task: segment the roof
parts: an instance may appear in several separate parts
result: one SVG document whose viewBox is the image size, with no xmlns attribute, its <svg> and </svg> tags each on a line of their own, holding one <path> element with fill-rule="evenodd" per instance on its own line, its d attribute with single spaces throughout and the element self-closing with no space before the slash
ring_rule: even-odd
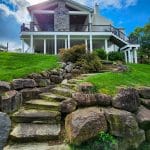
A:
<svg viewBox="0 0 150 150">
<path fill-rule="evenodd" d="M 64 0 L 67 4 L 71 4 L 79 8 L 80 9 L 84 9 L 86 11 L 93 12 L 93 9 L 87 6 L 77 2 L 74 0 Z M 50 4 L 50 2 L 53 3 L 57 3 L 58 0 L 47 0 L 47 1 L 37 4 L 29 6 L 28 8 L 27 6 L 28 11 L 31 12 L 31 10 L 37 9 L 38 7 L 42 7 L 46 6 Z"/>
</svg>

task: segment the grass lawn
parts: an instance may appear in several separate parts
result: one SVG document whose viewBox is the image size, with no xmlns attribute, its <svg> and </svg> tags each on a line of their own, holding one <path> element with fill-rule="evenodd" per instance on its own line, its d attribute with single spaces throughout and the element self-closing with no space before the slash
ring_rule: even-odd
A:
<svg viewBox="0 0 150 150">
<path fill-rule="evenodd" d="M 130 71 L 125 73 L 114 73 L 110 72 L 101 74 L 98 74 L 93 76 L 87 77 L 84 81 L 90 82 L 94 84 L 98 90 L 100 92 L 108 94 L 113 95 L 116 93 L 117 89 L 117 87 L 123 86 L 124 87 L 131 87 L 146 86 L 150 86 L 150 65 L 140 64 L 129 64 Z"/>
<path fill-rule="evenodd" d="M 44 70 L 51 69 L 58 67 L 60 65 L 58 64 L 59 58 L 56 56 L 52 55 L 48 55 L 32 54 L 28 54 L 10 53 L 0 52 L 0 80 L 6 81 L 10 81 L 13 79 L 23 77 L 31 73 L 36 72 L 40 72 Z"/>
</svg>

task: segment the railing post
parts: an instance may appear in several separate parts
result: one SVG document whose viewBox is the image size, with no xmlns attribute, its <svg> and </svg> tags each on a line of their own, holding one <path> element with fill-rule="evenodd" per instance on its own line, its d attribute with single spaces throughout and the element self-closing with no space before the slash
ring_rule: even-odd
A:
<svg viewBox="0 0 150 150">
<path fill-rule="evenodd" d="M 30 22 L 30 31 L 33 32 L 34 30 L 34 22 Z"/>
<path fill-rule="evenodd" d="M 46 54 L 46 39 L 44 39 L 44 54 Z"/>
<path fill-rule="evenodd" d="M 54 54 L 57 55 L 57 35 L 54 35 Z"/>
</svg>

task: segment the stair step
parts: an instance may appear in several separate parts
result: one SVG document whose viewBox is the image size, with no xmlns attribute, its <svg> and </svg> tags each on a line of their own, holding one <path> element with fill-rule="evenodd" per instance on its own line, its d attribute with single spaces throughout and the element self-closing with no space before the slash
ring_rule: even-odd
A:
<svg viewBox="0 0 150 150">
<path fill-rule="evenodd" d="M 22 143 L 18 144 L 15 144 L 9 145 L 4 148 L 4 150 L 70 150 L 70 147 L 69 146 L 65 144 L 57 145 L 50 146 L 49 143 Z"/>
<path fill-rule="evenodd" d="M 46 100 L 53 101 L 54 102 L 59 101 L 60 102 L 68 98 L 63 96 L 50 93 L 42 93 L 41 95 L 40 93 L 40 98 Z"/>
<path fill-rule="evenodd" d="M 62 83 L 59 85 L 63 88 L 69 88 L 74 90 L 75 88 L 76 90 L 77 85 L 76 84 L 66 83 Z"/>
<path fill-rule="evenodd" d="M 19 123 L 46 123 L 50 124 L 59 123 L 61 119 L 61 116 L 60 112 L 56 111 L 43 110 L 31 109 L 27 110 L 23 109 L 20 109 L 18 112 L 14 113 L 11 117 L 14 122 Z"/>
<path fill-rule="evenodd" d="M 41 99 L 37 99 L 35 100 L 31 100 L 26 102 L 25 105 L 26 103 L 26 108 L 35 109 L 41 109 L 39 110 L 43 109 L 42 110 L 44 109 L 54 111 L 60 111 L 60 103 L 58 102 L 51 102 Z"/>
<path fill-rule="evenodd" d="M 75 91 L 71 89 L 67 88 L 57 87 L 54 88 L 50 90 L 55 94 L 62 95 L 66 97 L 72 97 L 72 93 L 76 92 Z"/>
<path fill-rule="evenodd" d="M 59 133 L 60 135 L 61 128 L 60 124 L 36 124 L 24 123 L 20 123 L 22 124 L 17 124 L 16 126 L 10 134 L 10 137 L 12 141 L 20 142 L 24 142 L 39 141 L 37 142 L 42 141 L 55 140 L 59 138 Z"/>
<path fill-rule="evenodd" d="M 77 84 L 78 82 L 82 82 L 84 80 L 80 79 L 71 79 L 67 81 L 69 82 L 67 83 L 73 84 Z"/>
</svg>

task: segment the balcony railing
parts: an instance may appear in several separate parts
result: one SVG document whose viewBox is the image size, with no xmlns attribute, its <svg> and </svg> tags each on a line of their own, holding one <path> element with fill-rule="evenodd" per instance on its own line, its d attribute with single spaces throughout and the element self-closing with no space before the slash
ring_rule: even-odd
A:
<svg viewBox="0 0 150 150">
<path fill-rule="evenodd" d="M 133 43 L 133 41 L 132 40 L 127 38 L 125 34 L 119 29 L 114 27 L 111 25 L 90 25 L 72 24 L 71 23 L 69 31 L 68 29 L 65 31 L 56 31 L 59 32 L 111 32 L 118 37 L 124 40 L 124 41 L 131 42 Z M 54 28 L 54 26 L 50 25 L 45 25 L 39 26 L 39 25 L 32 22 L 29 24 L 23 24 L 21 27 L 21 32 L 56 32 Z M 134 39 L 134 43 L 137 43 L 135 40 Z"/>
</svg>

